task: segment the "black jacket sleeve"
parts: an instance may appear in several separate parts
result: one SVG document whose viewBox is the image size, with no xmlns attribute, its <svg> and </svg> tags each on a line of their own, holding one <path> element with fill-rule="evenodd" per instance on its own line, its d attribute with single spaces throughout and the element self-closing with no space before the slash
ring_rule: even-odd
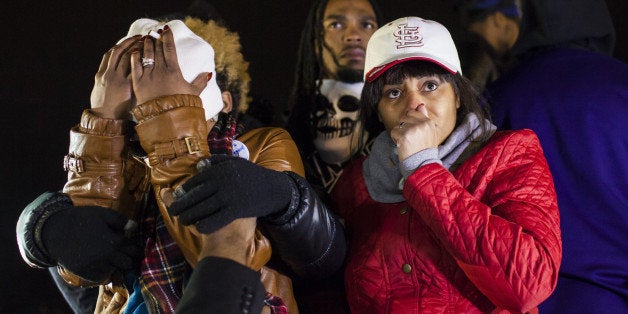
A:
<svg viewBox="0 0 628 314">
<path fill-rule="evenodd" d="M 305 179 L 292 172 L 286 172 L 293 181 L 292 200 L 287 210 L 279 215 L 264 218 L 259 220 L 259 225 L 264 234 L 270 239 L 273 249 L 292 270 L 297 275 L 303 278 L 321 279 L 330 276 L 340 269 L 343 265 L 346 254 L 347 246 L 344 226 L 340 222 L 339 218 L 328 209 Z"/>
<path fill-rule="evenodd" d="M 183 296 L 178 304 L 175 312 L 179 314 L 216 313 L 260 313 L 264 304 L 265 290 L 260 280 L 260 273 L 253 270 L 232 260 L 216 257 L 206 257 L 197 264 L 185 289 Z"/>
</svg>

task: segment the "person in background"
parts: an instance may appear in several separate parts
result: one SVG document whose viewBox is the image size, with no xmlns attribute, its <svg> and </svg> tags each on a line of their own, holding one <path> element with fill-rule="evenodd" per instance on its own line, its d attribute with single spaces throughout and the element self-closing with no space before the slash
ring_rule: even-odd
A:
<svg viewBox="0 0 628 314">
<path fill-rule="evenodd" d="M 365 84 L 361 99 L 364 106 L 363 119 L 378 117 L 386 130 L 376 136 L 370 155 L 353 161 L 346 167 L 333 192 L 334 207 L 345 221 L 350 240 L 345 282 L 351 311 L 355 313 L 517 313 L 536 312 L 537 306 L 551 294 L 556 284 L 561 260 L 561 241 L 558 206 L 551 174 L 536 135 L 530 130 L 495 131 L 478 92 L 462 74 L 456 47 L 447 29 L 439 23 L 417 17 L 404 17 L 388 23 L 373 34 L 367 48 L 365 67 Z"/>
<path fill-rule="evenodd" d="M 375 0 L 314 0 L 311 5 L 301 34 L 292 90 L 287 109 L 279 119 L 294 139 L 303 159 L 307 180 L 317 191 L 325 203 L 330 204 L 329 194 L 347 162 L 353 157 L 368 154 L 372 138 L 358 120 L 360 109 L 359 97 L 363 86 L 364 55 L 369 38 L 382 22 L 382 16 Z M 341 271 L 333 279 L 322 282 L 295 281 L 295 291 L 305 313 L 345 313 L 349 311 L 344 292 L 344 285 Z"/>
<path fill-rule="evenodd" d="M 522 14 L 521 9 L 521 4 L 519 0 L 457 0 L 455 6 L 462 30 L 455 32 L 454 37 L 459 53 L 463 72 L 480 91 L 484 91 L 486 85 L 498 78 L 500 74 L 508 68 L 511 60 L 510 50 L 516 41 L 519 34 Z"/>
<path fill-rule="evenodd" d="M 520 36 L 513 48 L 516 65 L 486 89 L 493 101 L 492 110 L 495 123 L 499 128 L 530 128 L 537 133 L 554 178 L 560 208 L 563 243 L 563 257 L 556 290 L 540 307 L 542 313 L 624 313 L 628 311 L 628 257 L 628 185 L 626 179 L 628 175 L 628 126 L 628 65 L 612 57 L 615 41 L 614 29 L 605 1 L 528 0 L 523 2 L 523 19 Z"/>
<path fill-rule="evenodd" d="M 370 138 L 358 120 L 360 95 L 363 85 L 362 76 L 364 68 L 364 58 L 366 46 L 370 37 L 382 21 L 378 7 L 374 0 L 315 0 L 310 9 L 301 36 L 291 98 L 289 104 L 289 114 L 285 125 L 300 150 L 306 171 L 306 178 L 320 193 L 327 202 L 327 194 L 331 191 L 345 164 L 354 156 L 367 153 Z"/>
<path fill-rule="evenodd" d="M 211 266 L 204 266 L 197 273 L 195 265 L 215 265 L 216 260 L 252 269 L 242 282 L 254 282 L 255 276 L 265 285 L 262 298 L 265 309 L 297 312 L 289 278 L 265 266 L 271 253 L 268 237 L 274 240 L 273 249 L 296 274 L 318 278 L 334 272 L 343 264 L 345 243 L 343 227 L 318 199 L 305 180 L 298 151 L 286 131 L 276 128 L 247 129 L 238 119 L 240 101 L 246 101 L 248 64 L 241 58 L 238 36 L 211 22 L 189 18 L 164 22 L 147 19 L 135 20 L 124 38 L 103 57 L 91 96 L 92 108 L 85 111 L 80 124 L 72 130 L 70 152 L 66 159 L 68 181 L 62 192 L 47 192 L 24 209 L 17 226 L 17 236 L 23 258 L 32 266 L 48 267 L 58 265 L 62 278 L 75 285 L 101 285 L 95 312 L 174 312 L 189 277 L 194 287 L 213 282 L 196 278 L 211 278 Z M 240 288 L 241 297 L 222 301 L 202 293 L 182 300 L 204 298 L 234 305 L 243 311 L 259 305 L 259 285 Z M 214 66 L 214 51 L 209 42 L 231 53 L 221 54 Z M 137 247 L 144 248 L 138 265 Z M 217 81 L 226 89 L 222 93 Z"/>
</svg>

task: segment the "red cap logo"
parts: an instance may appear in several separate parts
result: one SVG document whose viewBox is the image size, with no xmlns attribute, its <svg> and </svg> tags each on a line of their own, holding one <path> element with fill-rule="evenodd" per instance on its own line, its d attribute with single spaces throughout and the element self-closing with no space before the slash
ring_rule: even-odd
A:
<svg viewBox="0 0 628 314">
<path fill-rule="evenodd" d="M 407 24 L 400 24 L 394 34 L 398 49 L 402 48 L 413 47 L 419 47 L 423 46 L 422 37 L 419 32 L 419 26 L 412 27 L 408 27 Z"/>
</svg>

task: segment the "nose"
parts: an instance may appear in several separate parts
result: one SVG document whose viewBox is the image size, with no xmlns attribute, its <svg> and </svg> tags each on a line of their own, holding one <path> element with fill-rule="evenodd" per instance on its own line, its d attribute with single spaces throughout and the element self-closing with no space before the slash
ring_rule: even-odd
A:
<svg viewBox="0 0 628 314">
<path fill-rule="evenodd" d="M 417 110 L 420 106 L 424 105 L 422 98 L 419 92 L 413 91 L 407 93 L 406 102 L 407 100 L 406 106 L 406 110 Z"/>
<path fill-rule="evenodd" d="M 352 24 L 347 25 L 349 26 L 345 29 L 344 37 L 344 41 L 347 43 L 361 43 L 363 35 L 361 30 L 359 26 L 352 23 Z"/>
</svg>

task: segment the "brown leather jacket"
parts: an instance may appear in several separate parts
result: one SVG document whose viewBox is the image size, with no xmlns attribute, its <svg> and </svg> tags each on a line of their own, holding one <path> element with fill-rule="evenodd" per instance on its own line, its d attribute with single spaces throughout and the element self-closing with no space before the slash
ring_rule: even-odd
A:
<svg viewBox="0 0 628 314">
<path fill-rule="evenodd" d="M 95 116 L 87 109 L 82 115 L 80 124 L 72 129 L 69 153 L 65 162 L 68 173 L 68 180 L 62 191 L 70 195 L 75 205 L 97 205 L 114 209 L 121 212 L 131 219 L 139 219 L 135 216 L 151 183 L 167 229 L 182 251 L 187 261 L 193 266 L 198 262 L 203 243 L 203 236 L 192 227 L 185 227 L 167 213 L 167 207 L 172 201 L 172 192 L 196 173 L 196 165 L 199 159 L 208 157 L 210 153 L 206 140 L 208 131 L 200 98 L 190 95 L 173 95 L 155 99 L 134 108 L 133 112 L 138 122 L 135 127 L 141 146 L 148 156 L 142 161 L 127 151 L 130 131 L 124 121 L 103 119 Z M 276 128 L 260 128 L 241 135 L 238 139 L 246 145 L 250 154 L 249 160 L 264 167 L 279 171 L 291 171 L 303 176 L 304 172 L 297 148 L 286 131 Z M 282 298 L 291 313 L 298 313 L 289 278 L 265 266 L 271 255 L 270 242 L 258 230 L 247 251 L 247 266 L 262 273 L 262 280 L 267 291 Z M 96 312 L 105 313 L 123 312 L 128 294 L 119 282 L 105 283 L 89 283 L 61 268 L 59 272 L 66 281 L 75 285 L 91 285 L 100 284 L 100 293 Z"/>
</svg>

